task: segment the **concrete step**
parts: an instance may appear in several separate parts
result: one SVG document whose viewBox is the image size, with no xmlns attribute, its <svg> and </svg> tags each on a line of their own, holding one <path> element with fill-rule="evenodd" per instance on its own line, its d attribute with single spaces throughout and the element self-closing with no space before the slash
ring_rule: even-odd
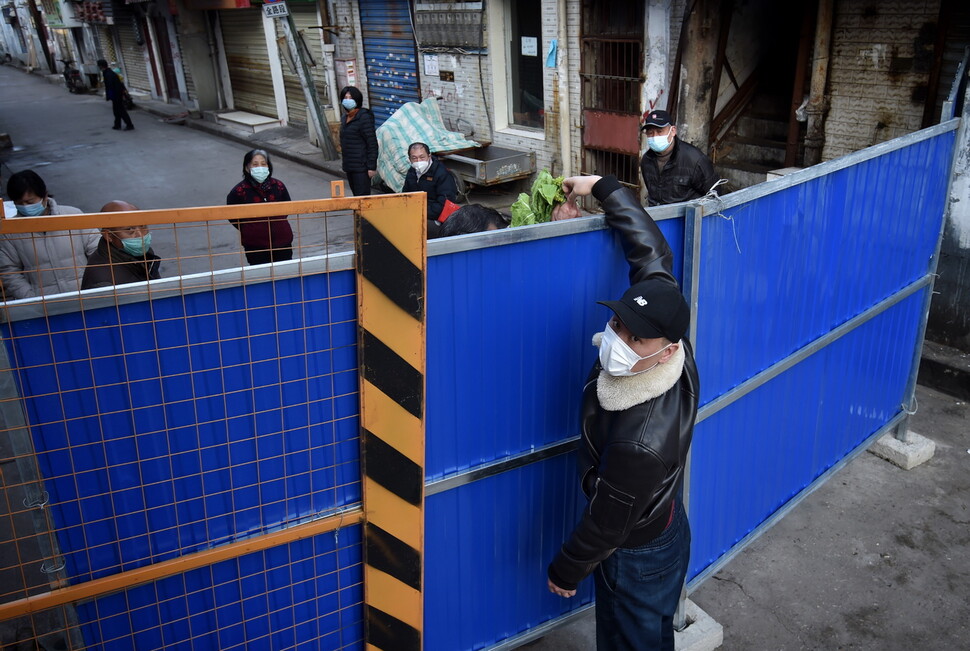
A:
<svg viewBox="0 0 970 651">
<path fill-rule="evenodd" d="M 725 140 L 721 145 L 719 151 L 719 159 L 723 161 L 736 161 L 763 166 L 769 169 L 784 167 L 786 151 L 785 143 L 762 138 L 732 137 Z"/>
<path fill-rule="evenodd" d="M 955 348 L 924 340 L 918 378 L 918 383 L 924 386 L 931 387 L 965 401 L 970 401 L 970 354 Z"/>
<path fill-rule="evenodd" d="M 778 118 L 786 119 L 791 107 L 791 95 L 757 93 L 750 103 L 747 112 L 751 114 L 762 116 L 772 116 Z"/>
<path fill-rule="evenodd" d="M 753 115 L 743 115 L 734 126 L 733 131 L 739 137 L 760 138 L 783 142 L 787 141 L 788 129 L 788 123 L 778 118 Z"/>
<path fill-rule="evenodd" d="M 277 128 L 281 127 L 281 121 L 277 118 L 273 118 L 241 111 L 231 111 L 215 114 L 216 121 L 220 124 L 253 133 L 257 133 L 265 130 Z"/>
</svg>

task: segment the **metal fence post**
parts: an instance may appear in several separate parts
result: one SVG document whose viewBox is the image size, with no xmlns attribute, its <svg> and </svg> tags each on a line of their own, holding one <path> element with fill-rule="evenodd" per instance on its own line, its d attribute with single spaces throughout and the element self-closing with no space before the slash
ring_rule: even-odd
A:
<svg viewBox="0 0 970 651">
<path fill-rule="evenodd" d="M 687 298 L 690 309 L 690 322 L 688 336 L 692 346 L 696 346 L 697 328 L 697 316 L 701 259 L 701 243 L 702 223 L 704 212 L 703 204 L 695 204 L 687 207 L 684 225 L 684 246 L 682 291 Z M 677 610 L 674 616 L 674 628 L 679 632 L 688 626 L 686 619 L 686 608 L 687 592 L 686 583 L 682 588 Z M 684 486 L 683 495 L 684 507 L 689 516 L 690 494 L 691 456 L 689 452 L 684 474 Z"/>
<path fill-rule="evenodd" d="M 941 252 L 943 237 L 954 204 L 961 201 L 960 197 L 953 198 L 955 184 L 970 190 L 970 162 L 966 155 L 961 156 L 961 152 L 970 151 L 970 130 L 967 126 L 970 115 L 970 84 L 965 91 L 961 120 L 956 132 L 947 185 L 946 201 L 934 252 L 927 273 L 930 277 L 930 282 L 925 291 L 917 339 L 910 373 L 904 395 L 906 402 L 902 406 L 906 414 L 893 433 L 897 439 L 903 442 L 909 442 L 909 417 L 916 411 L 915 395 L 921 357 Z M 968 47 L 966 56 L 970 56 L 970 47 Z"/>
<path fill-rule="evenodd" d="M 355 213 L 358 305 L 358 349 L 360 394 L 361 464 L 364 511 L 364 575 L 366 644 L 368 648 L 418 651 L 423 647 L 424 499 L 425 466 L 426 276 L 426 209 L 423 195 L 409 195 L 409 209 L 373 205 Z"/>
</svg>

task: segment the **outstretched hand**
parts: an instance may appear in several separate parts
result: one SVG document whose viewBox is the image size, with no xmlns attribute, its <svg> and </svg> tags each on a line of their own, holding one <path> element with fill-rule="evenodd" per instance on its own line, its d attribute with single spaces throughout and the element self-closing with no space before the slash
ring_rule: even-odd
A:
<svg viewBox="0 0 970 651">
<path fill-rule="evenodd" d="M 568 202 L 573 202 L 577 196 L 587 196 L 591 194 L 593 187 L 602 177 L 595 175 L 589 176 L 574 176 L 564 179 L 563 184 L 563 190 L 567 197 Z"/>
</svg>

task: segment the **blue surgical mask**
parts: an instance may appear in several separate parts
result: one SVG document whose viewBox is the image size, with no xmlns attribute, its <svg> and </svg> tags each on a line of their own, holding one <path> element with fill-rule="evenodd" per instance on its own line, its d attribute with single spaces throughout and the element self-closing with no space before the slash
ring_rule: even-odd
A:
<svg viewBox="0 0 970 651">
<path fill-rule="evenodd" d="M 144 237 L 122 238 L 121 241 L 123 248 L 128 254 L 134 257 L 144 257 L 151 246 L 151 233 L 147 233 Z"/>
<path fill-rule="evenodd" d="M 348 111 L 350 111 L 356 108 L 357 104 L 355 100 L 346 98 L 341 101 L 342 106 Z"/>
<path fill-rule="evenodd" d="M 256 167 L 251 167 L 249 171 L 250 175 L 259 183 L 263 183 L 270 175 L 269 168 L 267 167 L 258 166 Z"/>
<path fill-rule="evenodd" d="M 670 144 L 669 137 L 669 133 L 668 135 L 664 135 L 648 137 L 648 145 L 650 149 L 656 153 L 661 153 L 667 149 Z"/>
<path fill-rule="evenodd" d="M 17 212 L 22 216 L 39 216 L 44 212 L 45 208 L 43 201 L 32 204 L 16 204 Z"/>
</svg>

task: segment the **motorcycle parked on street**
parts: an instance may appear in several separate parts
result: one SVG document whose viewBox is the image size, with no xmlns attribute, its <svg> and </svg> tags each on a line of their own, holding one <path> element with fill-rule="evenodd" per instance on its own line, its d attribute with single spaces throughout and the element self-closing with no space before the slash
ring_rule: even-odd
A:
<svg viewBox="0 0 970 651">
<path fill-rule="evenodd" d="M 64 77 L 65 85 L 69 92 L 76 94 L 88 91 L 82 79 L 81 73 L 77 68 L 73 66 L 73 60 L 69 59 L 59 59 L 63 65 L 63 69 L 62 73 Z"/>
</svg>

